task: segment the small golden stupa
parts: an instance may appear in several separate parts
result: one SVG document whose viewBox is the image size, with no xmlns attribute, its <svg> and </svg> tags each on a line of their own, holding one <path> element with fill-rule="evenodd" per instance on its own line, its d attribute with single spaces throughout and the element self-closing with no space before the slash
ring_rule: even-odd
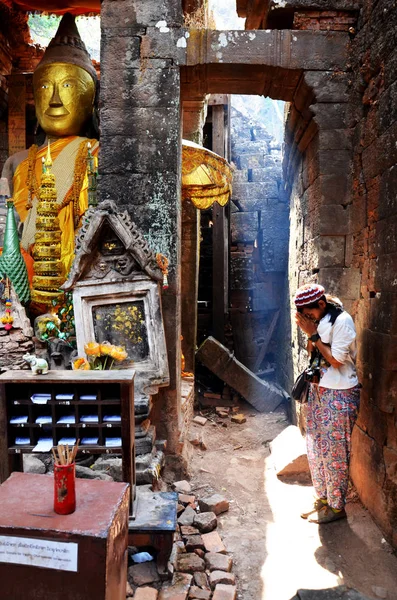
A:
<svg viewBox="0 0 397 600">
<path fill-rule="evenodd" d="M 64 281 L 61 260 L 61 231 L 59 227 L 57 193 L 55 186 L 55 176 L 51 172 L 52 162 L 49 143 L 48 145 L 47 155 L 43 165 L 43 170 L 39 193 L 39 200 L 37 209 L 35 243 L 33 252 L 34 264 L 34 273 L 31 296 L 31 301 L 43 304 L 52 305 L 54 300 L 58 302 L 62 300 L 64 294 L 59 289 Z"/>
</svg>

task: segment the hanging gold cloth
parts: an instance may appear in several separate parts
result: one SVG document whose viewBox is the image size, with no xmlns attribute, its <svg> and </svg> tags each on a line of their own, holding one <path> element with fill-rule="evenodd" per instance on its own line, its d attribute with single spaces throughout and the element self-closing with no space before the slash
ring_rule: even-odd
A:
<svg viewBox="0 0 397 600">
<path fill-rule="evenodd" d="M 183 200 L 189 199 L 193 203 L 195 207 L 204 210 L 212 206 L 213 202 L 218 202 L 222 206 L 226 205 L 231 195 L 232 187 L 232 179 L 233 173 L 231 165 L 223 158 L 211 151 L 187 140 L 183 140 L 182 149 L 182 196 Z"/>
</svg>

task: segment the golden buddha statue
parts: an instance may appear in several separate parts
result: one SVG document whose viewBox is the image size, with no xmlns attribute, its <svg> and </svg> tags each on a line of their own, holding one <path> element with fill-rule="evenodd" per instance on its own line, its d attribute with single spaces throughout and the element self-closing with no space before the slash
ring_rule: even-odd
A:
<svg viewBox="0 0 397 600">
<path fill-rule="evenodd" d="M 96 73 L 86 48 L 80 37 L 73 16 L 67 13 L 63 16 L 55 36 L 51 41 L 33 75 L 33 85 L 36 114 L 40 126 L 47 136 L 41 148 L 34 144 L 29 150 L 16 153 L 6 161 L 2 175 L 8 179 L 15 207 L 23 224 L 21 246 L 35 257 L 40 256 L 38 248 L 33 251 L 34 244 L 40 244 L 40 236 L 36 237 L 42 167 L 42 160 L 46 158 L 48 142 L 52 159 L 52 172 L 56 182 L 59 228 L 61 232 L 61 276 L 64 282 L 73 260 L 75 231 L 88 205 L 87 154 L 97 156 L 99 144 L 97 140 L 83 136 L 92 120 L 97 83 Z"/>
</svg>

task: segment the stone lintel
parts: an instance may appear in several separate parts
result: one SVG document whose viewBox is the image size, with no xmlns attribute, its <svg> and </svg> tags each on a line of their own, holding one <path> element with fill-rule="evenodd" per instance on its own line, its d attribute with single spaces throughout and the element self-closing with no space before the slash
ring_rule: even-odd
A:
<svg viewBox="0 0 397 600">
<path fill-rule="evenodd" d="M 243 31 L 235 30 L 220 31 L 210 30 L 186 30 L 182 28 L 170 29 L 166 34 L 157 28 L 149 27 L 142 41 L 142 58 L 172 58 L 178 65 L 192 66 L 202 64 L 264 65 L 289 69 L 303 69 L 313 71 L 329 71 L 337 68 L 343 71 L 346 63 L 349 37 L 346 33 L 337 32 L 276 30 Z"/>
</svg>

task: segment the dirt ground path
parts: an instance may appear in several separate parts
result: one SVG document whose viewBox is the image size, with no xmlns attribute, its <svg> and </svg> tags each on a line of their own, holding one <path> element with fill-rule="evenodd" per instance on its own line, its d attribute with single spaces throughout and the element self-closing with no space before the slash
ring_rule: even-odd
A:
<svg viewBox="0 0 397 600">
<path fill-rule="evenodd" d="M 300 519 L 299 512 L 312 504 L 313 487 L 282 483 L 277 479 L 269 450 L 269 442 L 289 424 L 283 410 L 268 414 L 259 414 L 247 405 L 242 409 L 248 420 L 242 425 L 234 424 L 227 420 L 227 427 L 208 423 L 203 427 L 191 424 L 191 430 L 203 432 L 207 451 L 195 449 L 191 466 L 191 485 L 200 496 L 213 491 L 222 492 L 230 501 L 230 511 L 219 517 L 219 532 L 234 560 L 233 570 L 238 578 L 238 598 L 242 600 L 291 600 L 299 589 L 325 589 L 342 585 L 353 587 L 370 598 L 378 599 L 397 600 L 397 559 L 368 513 L 357 500 L 350 501 L 347 507 L 348 519 L 321 527 Z"/>
</svg>

